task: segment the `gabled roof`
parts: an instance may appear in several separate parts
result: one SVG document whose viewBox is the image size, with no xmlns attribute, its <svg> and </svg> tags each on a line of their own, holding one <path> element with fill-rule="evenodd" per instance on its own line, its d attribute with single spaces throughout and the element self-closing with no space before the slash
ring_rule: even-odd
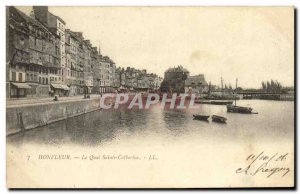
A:
<svg viewBox="0 0 300 194">
<path fill-rule="evenodd" d="M 17 12 L 21 15 L 22 18 L 24 18 L 24 20 L 28 23 L 32 24 L 37 27 L 44 30 L 49 32 L 54 35 L 57 36 L 55 32 L 54 34 L 51 30 L 51 29 L 48 28 L 40 22 L 38 20 L 34 19 L 31 17 L 27 15 L 21 11 L 14 7 L 13 7 L 16 11 Z"/>
</svg>

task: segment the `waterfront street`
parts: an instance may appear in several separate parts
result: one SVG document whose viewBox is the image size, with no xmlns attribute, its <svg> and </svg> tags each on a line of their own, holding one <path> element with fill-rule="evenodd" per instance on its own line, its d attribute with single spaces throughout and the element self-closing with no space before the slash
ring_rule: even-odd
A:
<svg viewBox="0 0 300 194">
<path fill-rule="evenodd" d="M 53 103 L 54 101 L 53 102 L 54 97 L 48 97 L 40 98 L 36 97 L 38 98 L 27 98 L 11 99 L 7 98 L 6 101 L 6 106 L 7 108 L 11 107 L 20 106 L 32 105 L 42 103 L 46 104 L 49 103 Z M 84 95 L 77 95 L 79 96 L 63 97 L 59 97 L 59 101 L 57 102 L 64 102 L 78 100 L 84 100 Z M 99 97 L 101 96 L 98 94 L 90 94 L 90 99 L 100 98 Z"/>
</svg>

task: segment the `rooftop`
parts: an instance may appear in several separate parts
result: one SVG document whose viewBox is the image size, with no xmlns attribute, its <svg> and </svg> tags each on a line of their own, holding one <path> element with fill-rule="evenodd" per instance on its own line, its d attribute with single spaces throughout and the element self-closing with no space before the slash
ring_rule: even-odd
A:
<svg viewBox="0 0 300 194">
<path fill-rule="evenodd" d="M 178 67 L 170 68 L 165 71 L 168 72 L 183 72 L 188 73 L 190 72 L 186 69 L 182 67 L 184 66 L 179 65 Z"/>
<path fill-rule="evenodd" d="M 200 75 L 190 76 L 188 77 L 185 83 L 186 83 L 187 86 L 196 85 L 208 85 L 203 74 L 198 74 Z"/>
</svg>

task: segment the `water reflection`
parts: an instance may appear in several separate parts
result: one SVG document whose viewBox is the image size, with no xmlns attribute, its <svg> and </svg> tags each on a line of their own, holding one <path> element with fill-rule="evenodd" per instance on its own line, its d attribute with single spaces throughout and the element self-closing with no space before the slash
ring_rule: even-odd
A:
<svg viewBox="0 0 300 194">
<path fill-rule="evenodd" d="M 262 139 L 264 141 L 273 141 L 274 139 L 288 140 L 292 141 L 294 133 L 294 102 L 281 102 L 271 101 L 250 100 L 238 102 L 242 105 L 245 104 L 251 105 L 260 114 L 256 115 L 249 115 L 226 113 L 226 106 L 210 105 L 202 105 L 197 109 L 189 110 L 185 109 L 179 110 L 172 110 L 162 109 L 157 105 L 148 110 L 140 110 L 136 108 L 132 110 L 128 110 L 124 107 L 117 110 L 101 111 L 95 111 L 87 114 L 72 118 L 28 131 L 24 135 L 20 134 L 14 135 L 7 138 L 7 142 L 20 146 L 26 143 L 31 143 L 44 144 L 58 146 L 65 144 L 76 144 L 86 146 L 92 146 L 113 143 L 130 138 L 132 141 L 134 138 L 146 141 L 155 137 L 159 137 L 164 141 L 189 141 L 193 139 L 197 142 L 201 142 L 201 139 L 210 139 L 213 141 L 234 141 L 245 140 L 254 141 Z M 194 120 L 192 115 L 196 113 L 207 114 L 209 115 L 216 114 L 227 117 L 228 121 L 225 125 L 209 122 Z"/>
</svg>

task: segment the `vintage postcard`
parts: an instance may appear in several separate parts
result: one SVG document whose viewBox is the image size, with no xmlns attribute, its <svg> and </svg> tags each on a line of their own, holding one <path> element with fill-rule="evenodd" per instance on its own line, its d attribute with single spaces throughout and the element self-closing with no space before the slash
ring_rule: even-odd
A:
<svg viewBox="0 0 300 194">
<path fill-rule="evenodd" d="M 295 184 L 295 124 L 294 21 L 295 7 L 156 7 L 37 6 L 6 6 L 6 162 L 8 188 L 293 188 Z"/>
</svg>

